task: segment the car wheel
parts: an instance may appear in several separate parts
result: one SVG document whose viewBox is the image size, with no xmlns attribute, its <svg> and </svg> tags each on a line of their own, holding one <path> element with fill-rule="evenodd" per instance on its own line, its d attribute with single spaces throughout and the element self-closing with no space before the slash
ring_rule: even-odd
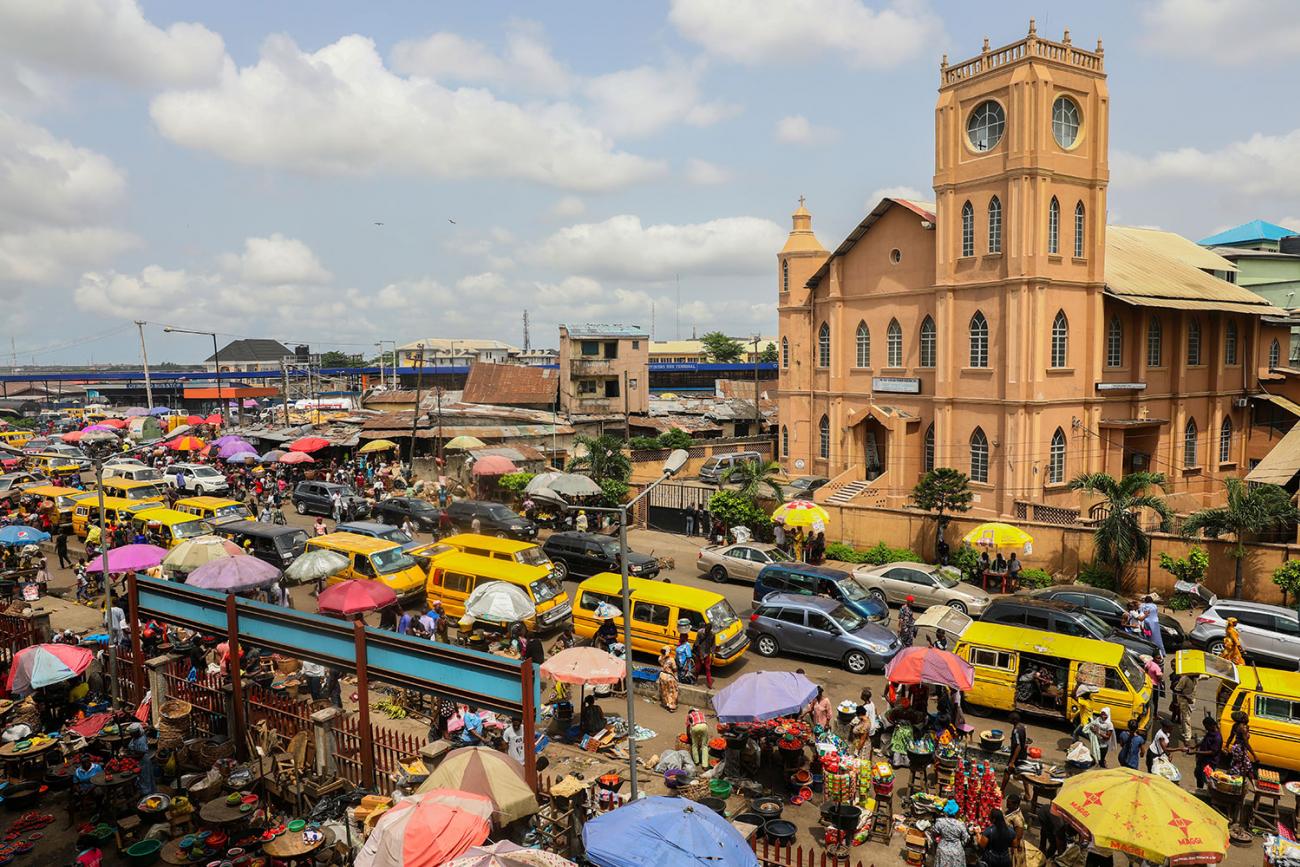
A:
<svg viewBox="0 0 1300 867">
<path fill-rule="evenodd" d="M 563 581 L 567 579 L 569 571 L 566 563 L 562 560 L 557 560 L 552 561 L 553 569 L 553 577 L 559 581 Z"/>
<path fill-rule="evenodd" d="M 724 567 L 716 564 L 710 572 L 710 578 L 715 582 L 721 584 L 727 583 L 728 579 L 728 575 Z"/>
<path fill-rule="evenodd" d="M 878 602 L 888 607 L 888 601 L 886 595 L 882 590 L 876 588 L 869 591 L 870 595 Z"/>
<path fill-rule="evenodd" d="M 775 657 L 779 652 L 779 645 L 775 638 L 769 635 L 763 635 L 759 636 L 755 643 L 755 649 L 758 654 L 764 657 Z"/>
<path fill-rule="evenodd" d="M 202 486 L 196 485 L 193 490 L 193 493 L 197 496 L 203 496 L 205 492 Z"/>
<path fill-rule="evenodd" d="M 947 603 L 948 607 L 955 611 L 964 615 L 968 613 L 968 609 L 965 603 L 957 600 L 952 600 Z"/>
<path fill-rule="evenodd" d="M 303 516 L 307 515 L 308 511 L 305 501 L 300 501 L 295 504 L 295 509 L 298 514 Z"/>
<path fill-rule="evenodd" d="M 868 672 L 870 667 L 870 661 L 866 655 L 858 651 L 851 651 L 844 659 L 844 667 L 850 672 L 854 674 L 863 674 Z"/>
<path fill-rule="evenodd" d="M 1213 655 L 1218 656 L 1222 654 L 1224 649 L 1224 640 L 1221 638 L 1210 641 L 1207 647 L 1207 652 Z"/>
</svg>

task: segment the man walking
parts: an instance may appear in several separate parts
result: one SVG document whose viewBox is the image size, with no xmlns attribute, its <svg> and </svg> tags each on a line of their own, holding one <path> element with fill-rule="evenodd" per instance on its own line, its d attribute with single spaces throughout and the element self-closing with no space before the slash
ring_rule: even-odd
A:
<svg viewBox="0 0 1300 867">
<path fill-rule="evenodd" d="M 67 569 L 73 564 L 68 555 L 68 533 L 65 531 L 59 533 L 56 539 L 56 552 L 58 559 L 60 569 Z"/>
<path fill-rule="evenodd" d="M 1194 735 L 1192 716 L 1195 702 L 1195 692 L 1198 680 L 1197 676 L 1190 674 L 1180 676 L 1173 686 L 1173 710 L 1180 727 L 1181 744 L 1186 747 L 1193 743 Z"/>
</svg>

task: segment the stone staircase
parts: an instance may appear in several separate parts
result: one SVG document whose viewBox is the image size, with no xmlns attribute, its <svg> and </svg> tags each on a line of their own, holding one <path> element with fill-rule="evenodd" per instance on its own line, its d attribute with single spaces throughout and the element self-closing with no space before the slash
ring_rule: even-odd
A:
<svg viewBox="0 0 1300 867">
<path fill-rule="evenodd" d="M 864 480 L 857 480 L 840 485 L 824 502 L 828 505 L 842 505 L 850 501 L 869 488 L 871 483 Z"/>
</svg>

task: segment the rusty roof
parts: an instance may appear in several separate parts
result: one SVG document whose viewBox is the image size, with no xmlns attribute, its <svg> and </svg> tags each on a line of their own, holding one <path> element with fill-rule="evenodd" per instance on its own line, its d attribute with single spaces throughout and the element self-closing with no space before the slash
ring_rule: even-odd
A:
<svg viewBox="0 0 1300 867">
<path fill-rule="evenodd" d="M 413 390 L 389 390 L 374 392 L 364 398 L 364 403 L 368 404 L 397 403 L 405 403 L 414 404 L 416 399 L 416 392 Z"/>
<path fill-rule="evenodd" d="M 1277 315 L 1283 313 L 1260 295 L 1207 273 L 1206 269 L 1229 271 L 1234 267 L 1221 257 L 1176 234 L 1159 230 L 1112 226 L 1106 229 L 1105 277 L 1107 294 L 1134 305 L 1180 309 Z"/>
<path fill-rule="evenodd" d="M 478 362 L 471 366 L 463 392 L 463 400 L 467 403 L 501 405 L 549 405 L 555 403 L 558 387 L 558 370 L 544 367 Z"/>
</svg>

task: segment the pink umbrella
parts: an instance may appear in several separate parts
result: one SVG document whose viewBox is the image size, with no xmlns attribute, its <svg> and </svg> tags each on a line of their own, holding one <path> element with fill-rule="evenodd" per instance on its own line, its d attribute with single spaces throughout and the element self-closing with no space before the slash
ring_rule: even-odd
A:
<svg viewBox="0 0 1300 867">
<path fill-rule="evenodd" d="M 626 667 L 624 662 L 605 651 L 590 647 L 572 647 L 555 654 L 544 662 L 541 667 L 542 674 L 559 682 L 577 684 L 616 684 L 625 677 Z"/>
<path fill-rule="evenodd" d="M 927 647 L 907 647 L 897 654 L 886 667 L 885 675 L 888 682 L 907 684 L 927 684 L 951 687 L 965 692 L 973 687 L 974 670 L 971 664 L 950 652 Z"/>
<path fill-rule="evenodd" d="M 89 649 L 69 644 L 38 644 L 21 649 L 14 655 L 5 688 L 10 692 L 20 696 L 24 696 L 38 689 L 75 678 L 86 671 L 95 656 Z"/>
<path fill-rule="evenodd" d="M 318 595 L 318 607 L 320 612 L 349 616 L 383 608 L 397 603 L 397 596 L 393 590 L 377 581 L 359 580 L 347 580 L 329 587 Z"/>
<path fill-rule="evenodd" d="M 83 434 L 88 432 L 97 431 L 103 431 L 116 432 L 116 428 L 103 424 L 93 424 L 81 429 Z"/>
<path fill-rule="evenodd" d="M 310 455 L 303 452 L 288 452 L 279 457 L 279 462 L 283 464 L 306 464 L 316 462 Z"/>
<path fill-rule="evenodd" d="M 103 571 L 106 556 L 109 568 L 111 572 L 125 572 L 145 570 L 160 565 L 168 553 L 167 549 L 148 544 L 129 544 L 111 549 L 106 553 L 94 558 L 86 567 L 87 571 Z"/>
<path fill-rule="evenodd" d="M 518 471 L 516 465 L 508 458 L 498 455 L 488 455 L 478 459 L 474 464 L 472 472 L 475 475 L 488 476 L 498 476 Z"/>
<path fill-rule="evenodd" d="M 404 798 L 382 815 L 354 862 L 355 867 L 435 867 L 462 855 L 471 848 L 486 842 L 491 829 L 492 802 L 484 796 L 460 791 L 435 790 L 430 792 Z"/>
</svg>

